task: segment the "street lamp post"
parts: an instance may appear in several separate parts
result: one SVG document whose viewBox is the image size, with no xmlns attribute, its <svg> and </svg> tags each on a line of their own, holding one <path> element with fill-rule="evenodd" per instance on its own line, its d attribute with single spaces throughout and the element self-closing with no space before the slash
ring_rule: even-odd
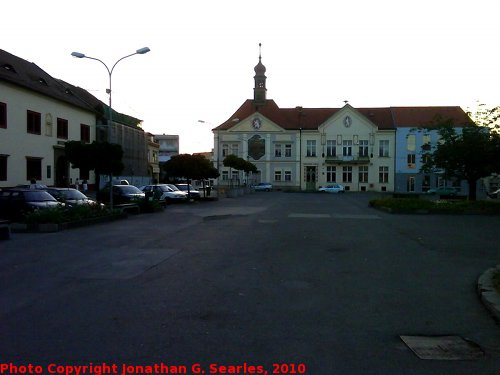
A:
<svg viewBox="0 0 500 375">
<path fill-rule="evenodd" d="M 112 93 L 111 89 L 112 85 L 112 74 L 115 68 L 118 63 L 126 58 L 139 54 L 144 54 L 149 52 L 150 50 L 147 46 L 139 49 L 134 53 L 125 56 L 117 60 L 114 64 L 111 69 L 101 60 L 97 58 L 91 57 L 79 52 L 72 52 L 71 55 L 77 58 L 86 58 L 98 61 L 104 65 L 108 73 L 109 77 L 109 89 L 106 89 L 107 94 L 109 94 L 109 105 L 108 128 L 107 140 L 111 145 L 111 137 L 112 115 Z M 112 172 L 111 169 L 109 173 L 110 179 L 110 208 L 113 209 L 112 178 Z"/>
</svg>

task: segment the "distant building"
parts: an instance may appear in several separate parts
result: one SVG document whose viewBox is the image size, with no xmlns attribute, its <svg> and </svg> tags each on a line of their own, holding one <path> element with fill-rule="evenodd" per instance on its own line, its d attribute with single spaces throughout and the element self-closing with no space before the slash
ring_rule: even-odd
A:
<svg viewBox="0 0 500 375">
<path fill-rule="evenodd" d="M 154 135 L 154 139 L 159 145 L 159 162 L 162 163 L 168 161 L 172 156 L 179 155 L 179 135 L 168 135 L 162 134 L 164 135 Z"/>
<path fill-rule="evenodd" d="M 356 108 L 346 103 L 342 108 L 280 108 L 274 100 L 267 99 L 266 69 L 260 59 L 254 70 L 254 97 L 245 101 L 225 122 L 214 128 L 214 164 L 221 174 L 217 183 L 224 186 L 245 180 L 243 173 L 223 166 L 223 160 L 227 155 L 234 154 L 256 165 L 258 172 L 251 177 L 251 183 L 270 182 L 276 189 L 289 190 L 314 190 L 331 183 L 342 183 L 347 190 L 390 192 L 397 191 L 420 192 L 447 182 L 438 176 L 427 176 L 419 173 L 421 145 L 428 141 L 437 142 L 435 131 L 428 137 L 427 133 L 410 131 L 428 124 L 438 116 L 454 119 L 457 128 L 471 124 L 471 120 L 460 107 L 408 107 Z"/>
<path fill-rule="evenodd" d="M 159 158 L 159 144 L 154 140 L 154 135 L 150 133 L 146 133 L 148 150 L 148 165 L 149 163 L 148 170 L 149 176 L 153 182 L 159 182 L 160 175 Z"/>
</svg>

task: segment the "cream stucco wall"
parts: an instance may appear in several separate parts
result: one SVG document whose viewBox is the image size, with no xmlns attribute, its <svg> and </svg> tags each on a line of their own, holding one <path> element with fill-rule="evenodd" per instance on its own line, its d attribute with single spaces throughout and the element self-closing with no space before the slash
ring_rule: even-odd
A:
<svg viewBox="0 0 500 375">
<path fill-rule="evenodd" d="M 5 187 L 28 183 L 26 168 L 26 157 L 42 158 L 42 178 L 38 183 L 54 186 L 56 173 L 55 168 L 55 156 L 56 150 L 63 150 L 66 139 L 57 139 L 57 118 L 62 118 L 68 121 L 68 140 L 80 140 L 80 124 L 90 125 L 90 141 L 95 140 L 96 117 L 94 113 L 85 110 L 20 87 L 0 81 L 0 102 L 7 104 L 7 129 L 0 128 L 0 154 L 8 155 L 7 164 L 7 181 L 0 181 L 0 187 Z M 41 135 L 31 134 L 27 132 L 27 110 L 41 113 Z M 70 168 L 69 176 L 74 181 L 79 175 L 79 170 Z M 94 182 L 94 176 L 91 171 L 89 184 Z M 51 127 L 47 122 L 50 115 L 53 121 Z M 50 177 L 47 176 L 48 166 L 51 170 Z"/>
</svg>

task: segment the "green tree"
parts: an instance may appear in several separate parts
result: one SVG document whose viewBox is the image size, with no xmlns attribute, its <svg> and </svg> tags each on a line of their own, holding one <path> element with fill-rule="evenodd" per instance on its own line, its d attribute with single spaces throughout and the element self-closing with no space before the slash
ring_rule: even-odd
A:
<svg viewBox="0 0 500 375">
<path fill-rule="evenodd" d="M 479 179 L 500 171 L 500 134 L 492 131 L 488 127 L 474 126 L 475 125 L 463 127 L 461 132 L 458 132 L 451 119 L 444 121 L 439 121 L 436 128 L 441 139 L 436 146 L 430 149 L 422 149 L 423 160 L 424 162 L 420 172 L 429 173 L 429 172 L 438 173 L 443 173 L 445 178 L 454 178 L 460 180 L 466 180 L 469 187 L 469 200 L 476 200 L 476 186 Z"/>
<path fill-rule="evenodd" d="M 217 170 L 208 159 L 201 155 L 180 154 L 173 157 L 162 165 L 163 169 L 169 177 L 173 177 L 181 179 L 189 179 L 203 180 L 210 178 L 216 178 L 220 175 Z"/>
<path fill-rule="evenodd" d="M 489 127 L 493 131 L 500 134 L 500 106 L 492 108 L 487 108 L 486 104 L 478 102 L 476 109 L 474 113 L 468 108 L 467 113 L 469 115 L 476 125 L 480 126 Z"/>
<path fill-rule="evenodd" d="M 95 141 L 90 144 L 83 143 L 79 141 L 69 141 L 65 143 L 65 153 L 68 160 L 71 164 L 72 168 L 77 168 L 89 171 L 94 169 L 96 176 L 96 185 L 98 188 L 101 175 L 109 175 L 110 173 L 114 175 L 119 175 L 123 169 L 122 156 L 123 158 L 123 151 L 121 146 L 117 144 L 111 144 L 107 142 L 99 142 Z"/>
<path fill-rule="evenodd" d="M 251 172 L 257 172 L 257 170 L 256 166 L 252 163 L 242 158 L 235 155 L 227 155 L 223 161 L 223 165 L 230 168 L 231 169 L 229 170 L 234 169 L 246 172 L 246 175 L 248 181 L 248 173 Z"/>
</svg>

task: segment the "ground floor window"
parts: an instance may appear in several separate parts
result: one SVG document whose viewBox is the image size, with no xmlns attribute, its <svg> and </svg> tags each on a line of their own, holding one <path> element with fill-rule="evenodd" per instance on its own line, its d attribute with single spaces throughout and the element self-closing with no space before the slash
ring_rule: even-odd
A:
<svg viewBox="0 0 500 375">
<path fill-rule="evenodd" d="M 407 191 L 410 192 L 414 192 L 415 190 L 415 177 L 413 176 L 409 176 L 407 179 Z"/>
<path fill-rule="evenodd" d="M 389 179 L 389 167 L 385 166 L 381 166 L 383 167 L 379 167 L 379 183 L 388 183 Z"/>
<path fill-rule="evenodd" d="M 0 181 L 6 181 L 7 179 L 7 160 L 8 156 L 6 155 L 0 155 Z"/>
<path fill-rule="evenodd" d="M 227 171 L 222 171 L 222 180 L 226 181 L 229 180 L 229 172 Z"/>
<path fill-rule="evenodd" d="M 359 166 L 359 182 L 362 183 L 367 183 L 368 181 L 368 166 Z"/>
<path fill-rule="evenodd" d="M 350 166 L 344 166 L 342 171 L 343 181 L 345 183 L 351 183 L 352 181 L 352 167 Z"/>
<path fill-rule="evenodd" d="M 281 181 L 282 173 L 281 175 L 281 170 L 275 170 L 274 175 L 274 180 L 277 181 Z"/>
<path fill-rule="evenodd" d="M 27 158 L 26 159 L 26 172 L 27 170 L 26 179 L 29 181 L 33 179 L 38 180 L 36 181 L 42 180 L 42 159 L 40 158 L 35 158 L 29 157 Z"/>
<path fill-rule="evenodd" d="M 292 181 L 292 174 L 290 170 L 286 170 L 284 173 L 284 175 L 285 181 L 289 182 Z"/>
<path fill-rule="evenodd" d="M 422 192 L 424 192 L 429 191 L 431 182 L 430 175 L 425 175 L 423 176 L 422 185 Z"/>
<path fill-rule="evenodd" d="M 327 173 L 326 178 L 327 176 L 327 182 L 336 182 L 336 167 L 334 166 L 327 166 L 326 173 Z"/>
</svg>

